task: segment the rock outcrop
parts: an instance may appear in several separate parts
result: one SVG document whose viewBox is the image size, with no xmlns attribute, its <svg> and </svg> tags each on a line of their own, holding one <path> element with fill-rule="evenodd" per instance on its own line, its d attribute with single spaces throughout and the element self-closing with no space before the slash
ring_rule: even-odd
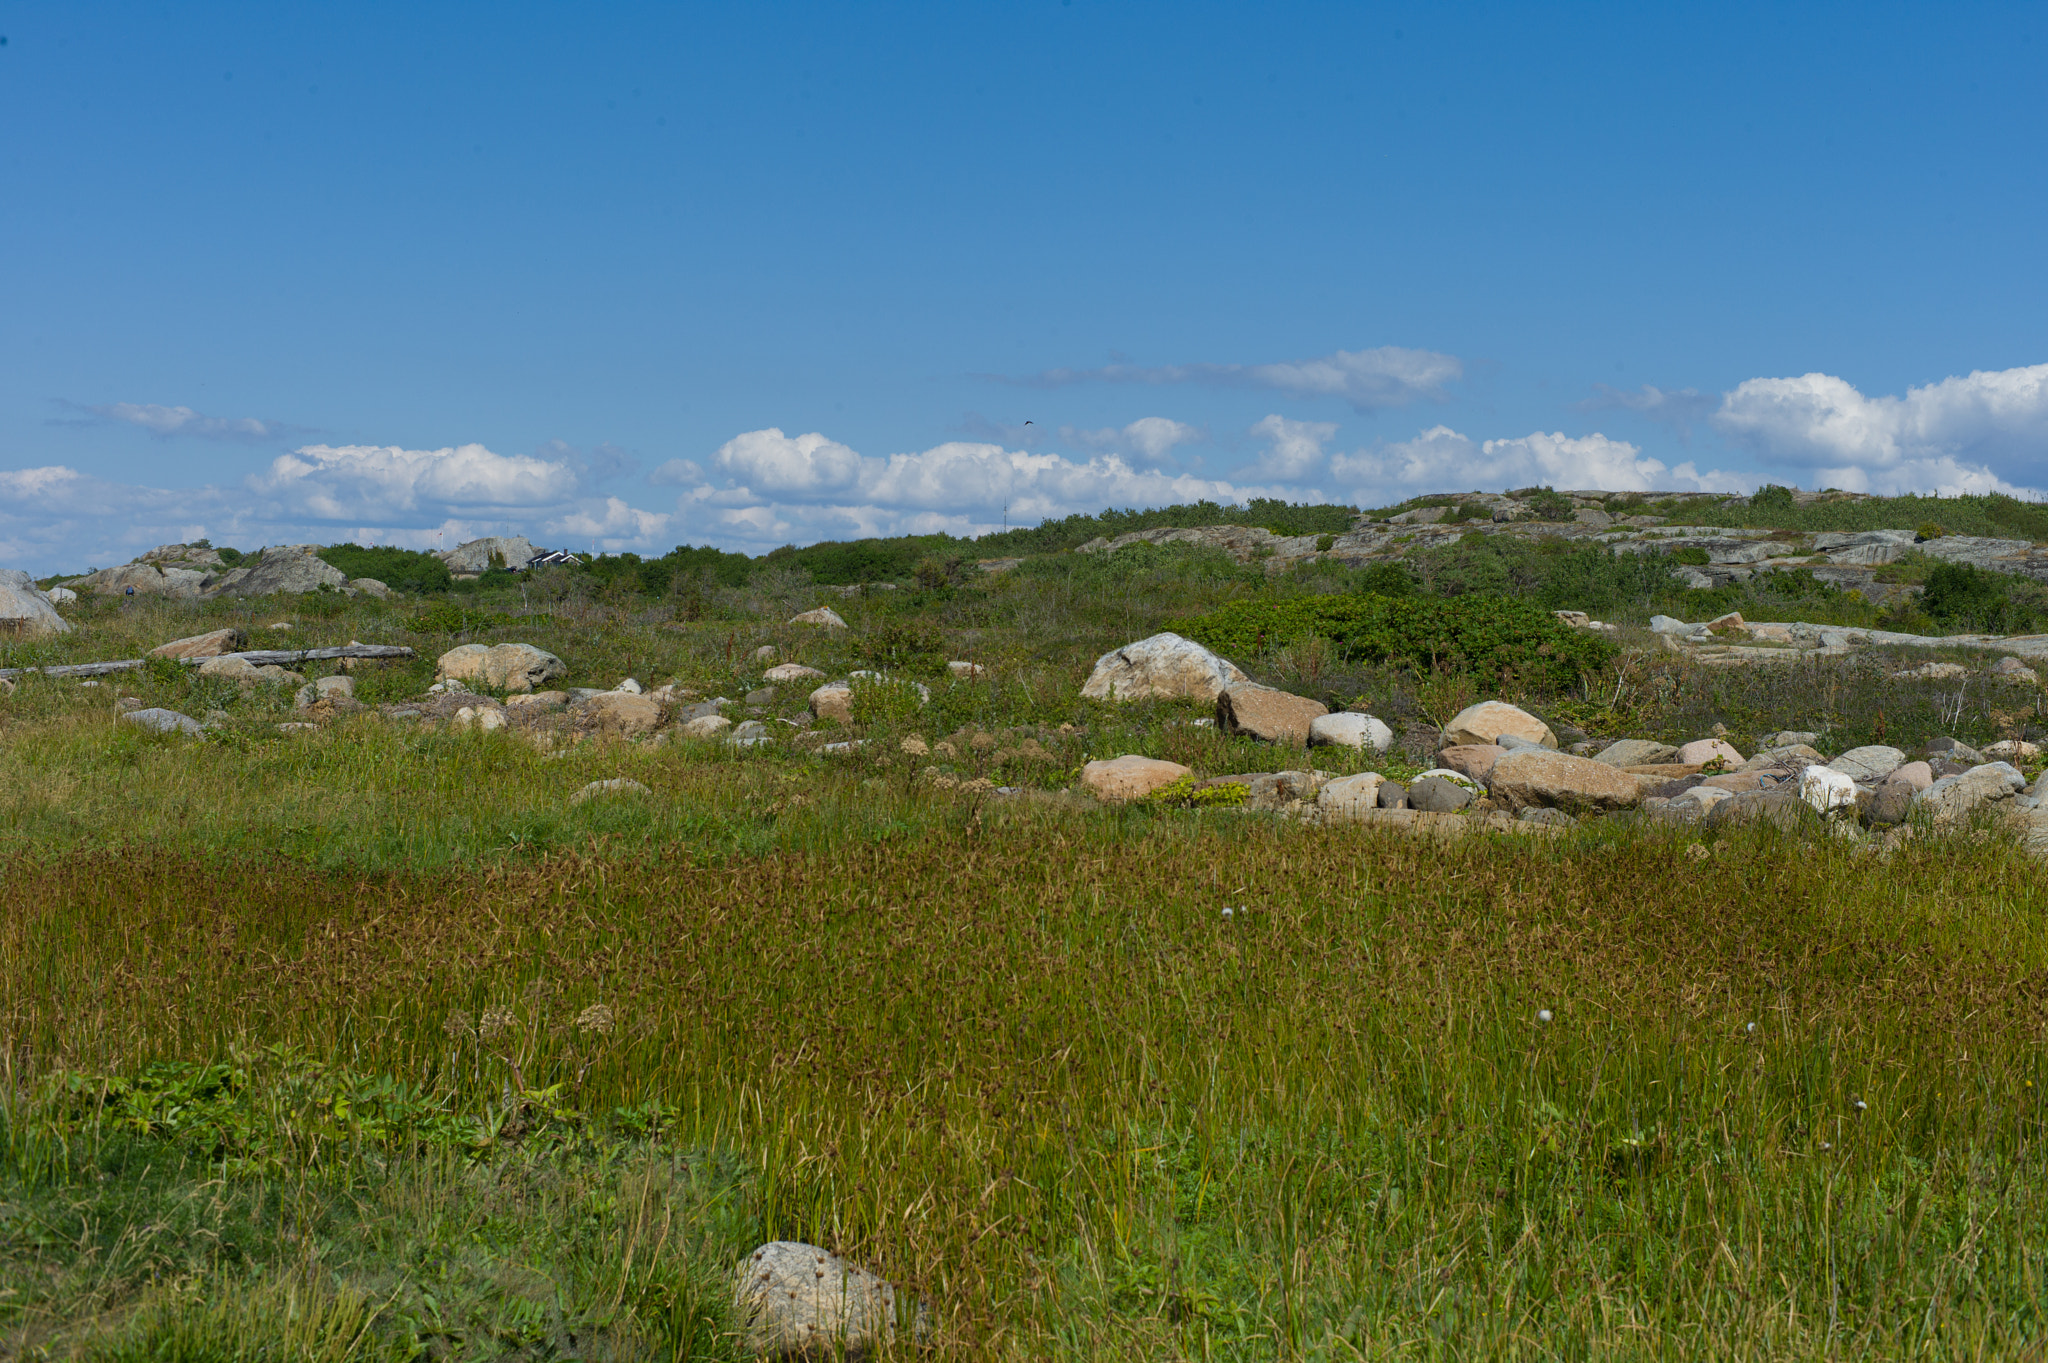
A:
<svg viewBox="0 0 2048 1363">
<path fill-rule="evenodd" d="M 1266 741 L 1306 746 L 1314 720 L 1328 715 L 1327 707 L 1320 702 L 1254 683 L 1239 683 L 1220 692 L 1216 702 L 1217 725 L 1226 734 L 1243 734 Z"/>
<path fill-rule="evenodd" d="M 0 637 L 43 637 L 70 632 L 73 626 L 60 616 L 55 606 L 24 570 L 0 569 Z"/>
<path fill-rule="evenodd" d="M 320 545 L 269 546 L 208 583 L 203 594 L 209 596 L 252 597 L 276 594 L 302 594 L 326 587 L 338 591 L 348 585 L 345 574 L 318 558 Z"/>
</svg>

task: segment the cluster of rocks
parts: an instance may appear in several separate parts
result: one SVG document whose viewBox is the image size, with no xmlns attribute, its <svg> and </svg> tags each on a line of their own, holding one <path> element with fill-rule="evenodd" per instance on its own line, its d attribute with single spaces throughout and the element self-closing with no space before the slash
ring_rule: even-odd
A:
<svg viewBox="0 0 2048 1363">
<path fill-rule="evenodd" d="M 1784 824 L 1805 812 L 1868 827 L 1896 826 L 1920 816 L 1938 828 L 1966 822 L 1983 807 L 2010 801 L 2012 809 L 2030 813 L 2048 789 L 2038 782 L 2030 792 L 2016 763 L 2041 756 L 2036 746 L 2013 739 L 1980 753 L 1953 739 L 1938 740 L 1919 761 L 1891 746 L 1864 746 L 1830 758 L 1813 747 L 1817 733 L 1781 732 L 1747 757 L 1717 733 L 1677 746 L 1649 740 L 1579 741 L 1566 752 L 1549 724 L 1510 703 L 1494 700 L 1468 706 L 1443 727 L 1435 766 L 1404 782 L 1373 772 L 1337 778 L 1313 769 L 1212 777 L 1191 786 L 1193 794 L 1227 783 L 1248 787 L 1241 808 L 1274 809 L 1329 821 L 1414 824 L 1419 816 L 1487 815 L 1487 826 L 1568 824 L 1582 817 L 1631 811 L 1670 821 L 1707 820 L 1715 825 L 1761 818 Z M 1372 715 L 1329 711 L 1321 703 L 1252 682 L 1230 661 L 1175 634 L 1160 634 L 1101 655 L 1083 694 L 1110 701 L 1168 698 L 1212 703 L 1219 729 L 1297 748 L 1333 744 L 1381 754 L 1394 747 L 1393 729 Z M 1128 754 L 1086 764 L 1081 786 L 1107 803 L 1140 799 L 1195 775 L 1184 765 Z"/>
<path fill-rule="evenodd" d="M 204 545 L 172 544 L 154 548 L 132 562 L 68 580 L 51 592 L 64 591 L 71 600 L 82 594 L 125 596 L 140 595 L 190 600 L 306 593 L 327 589 L 350 595 L 390 596 L 391 591 L 383 582 L 369 578 L 351 579 L 319 557 L 321 545 L 271 546 L 246 557 L 230 568 L 217 551 Z"/>
</svg>

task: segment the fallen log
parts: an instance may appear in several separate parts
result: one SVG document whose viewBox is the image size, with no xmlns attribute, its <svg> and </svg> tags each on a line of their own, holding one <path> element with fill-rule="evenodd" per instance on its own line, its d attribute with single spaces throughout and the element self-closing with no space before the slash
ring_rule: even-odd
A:
<svg viewBox="0 0 2048 1363">
<path fill-rule="evenodd" d="M 242 659 L 254 666 L 275 665 L 284 666 L 299 662 L 348 658 L 381 659 L 409 659 L 417 656 L 414 649 L 405 646 L 350 644 L 343 646 L 294 650 L 251 650 L 218 656 Z M 140 669 L 146 664 L 143 658 L 91 663 L 0 669 L 0 678 L 12 678 L 31 673 L 54 677 L 93 677 Z M 213 660 L 207 657 L 176 660 L 187 666 L 198 666 Z"/>
</svg>

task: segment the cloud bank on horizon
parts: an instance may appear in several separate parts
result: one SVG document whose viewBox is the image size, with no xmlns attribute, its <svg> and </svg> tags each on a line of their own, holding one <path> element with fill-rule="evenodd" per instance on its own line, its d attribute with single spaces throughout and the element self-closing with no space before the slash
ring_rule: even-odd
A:
<svg viewBox="0 0 2048 1363">
<path fill-rule="evenodd" d="M 1382 506 L 1420 493 L 1547 484 L 1578 489 L 1747 491 L 1767 480 L 1866 492 L 2002 493 L 2037 497 L 2041 450 L 2048 446 L 2048 364 L 1963 375 L 1875 398 L 1827 373 L 1745 380 L 1717 398 L 1691 390 L 1601 391 L 1580 410 L 1623 409 L 1716 434 L 1751 467 L 1699 469 L 1696 458 L 1671 465 L 1603 432 L 1471 435 L 1438 421 L 1405 438 L 1341 447 L 1339 423 L 1272 412 L 1243 430 L 1215 434 L 1193 423 L 1153 414 L 1119 427 L 1059 427 L 1067 453 L 1012 447 L 1009 441 L 949 441 L 915 453 L 865 454 L 818 431 L 794 434 L 772 427 L 738 433 L 700 459 L 673 458 L 651 471 L 630 498 L 607 486 L 638 470 L 636 459 L 611 445 L 587 453 L 554 441 L 531 454 L 499 454 L 478 443 L 424 450 L 391 445 L 302 444 L 233 484 L 174 489 L 113 482 L 61 464 L 0 472 L 0 561 L 46 572 L 117 563 L 157 543 L 203 537 L 251 548 L 264 543 L 360 541 L 429 549 L 487 533 L 521 533 L 570 548 L 659 553 L 681 541 L 759 552 L 786 542 L 940 532 L 966 536 L 1106 507 L 1263 497 Z M 1385 346 L 1306 362 L 1053 371 L 1031 382 L 1223 386 L 1341 400 L 1364 412 L 1435 397 L 1464 371 L 1455 357 Z M 77 409 L 93 420 L 131 424 L 160 439 L 263 440 L 293 429 L 279 423 L 209 417 L 190 408 L 117 403 Z"/>
</svg>

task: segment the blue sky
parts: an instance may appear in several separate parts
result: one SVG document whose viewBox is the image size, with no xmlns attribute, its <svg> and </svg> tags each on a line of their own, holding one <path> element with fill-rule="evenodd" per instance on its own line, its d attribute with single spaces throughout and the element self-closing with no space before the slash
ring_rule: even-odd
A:
<svg viewBox="0 0 2048 1363">
<path fill-rule="evenodd" d="M 1334 6 L 1037 0 L 994 5 L 470 6 L 0 5 L 0 563 L 41 572 L 107 564 L 163 541 L 444 543 L 500 531 L 578 548 L 736 547 L 938 528 L 963 533 L 1104 506 L 1258 494 L 1382 504 L 1422 491 L 1529 485 L 2014 490 L 2048 487 L 2047 6 Z"/>
</svg>

